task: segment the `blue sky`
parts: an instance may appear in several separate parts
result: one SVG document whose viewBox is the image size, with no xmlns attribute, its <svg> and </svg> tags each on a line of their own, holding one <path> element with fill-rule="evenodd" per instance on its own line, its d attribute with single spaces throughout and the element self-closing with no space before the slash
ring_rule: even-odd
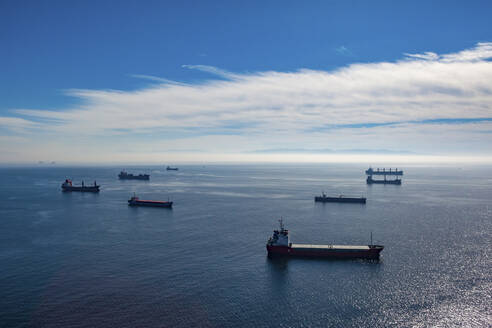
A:
<svg viewBox="0 0 492 328">
<path fill-rule="evenodd" d="M 492 154 L 485 146 L 492 144 L 490 100 L 485 80 L 491 81 L 489 47 L 492 40 L 491 1 L 250 1 L 246 2 L 226 1 L 1 1 L 0 6 L 0 147 L 4 154 L 0 161 L 31 161 L 41 158 L 39 141 L 48 157 L 64 162 L 67 150 L 78 146 L 94 154 L 93 160 L 116 158 L 132 161 L 159 160 L 165 156 L 185 160 L 204 153 L 221 154 L 280 148 L 337 149 L 386 149 L 435 154 Z M 356 106 L 322 98 L 339 99 L 352 96 L 360 96 L 360 109 L 354 112 L 343 109 Z M 397 90 L 390 85 L 379 85 L 378 74 L 392 78 L 411 89 Z M 416 103 L 400 98 L 383 106 L 378 90 L 390 97 L 411 93 Z M 143 108 L 153 109 L 141 112 L 160 124 L 135 120 L 130 114 Z M 454 76 L 468 83 L 464 85 L 439 84 L 433 81 Z M 325 126 L 338 126 L 339 140 L 322 133 Z M 317 124 L 306 118 L 310 115 L 330 118 Z M 106 120 L 105 124 L 91 130 L 85 123 Z M 303 91 L 288 103 L 279 97 Z M 473 51 L 471 59 L 448 60 Z M 127 151 L 129 144 L 143 150 L 134 155 Z M 128 116 L 128 126 L 110 122 Z M 390 132 L 397 136 L 393 143 L 382 139 Z M 436 136 L 432 135 L 429 125 L 436 125 Z M 205 103 L 215 108 L 197 109 Z M 462 68 L 475 73 L 463 76 Z M 278 121 L 271 112 L 282 112 Z M 433 77 L 417 75 L 433 71 Z M 334 141 L 322 147 L 328 137 Z M 346 119 L 355 114 L 361 119 Z M 360 78 L 369 84 L 362 87 Z M 421 144 L 430 139 L 429 147 Z M 214 116 L 217 121 L 204 118 Z"/>
</svg>

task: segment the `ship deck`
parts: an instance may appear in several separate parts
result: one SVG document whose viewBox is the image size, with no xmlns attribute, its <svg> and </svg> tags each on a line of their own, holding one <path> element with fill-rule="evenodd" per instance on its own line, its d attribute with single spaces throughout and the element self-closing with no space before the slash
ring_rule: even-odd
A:
<svg viewBox="0 0 492 328">
<path fill-rule="evenodd" d="M 370 250 L 369 246 L 365 245 L 323 245 L 303 244 L 291 244 L 291 248 L 300 249 L 326 249 L 347 250 Z"/>
</svg>

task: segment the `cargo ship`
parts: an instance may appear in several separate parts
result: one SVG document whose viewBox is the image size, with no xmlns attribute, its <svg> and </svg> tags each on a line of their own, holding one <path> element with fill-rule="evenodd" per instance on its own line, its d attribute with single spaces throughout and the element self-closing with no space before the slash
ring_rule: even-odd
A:
<svg viewBox="0 0 492 328">
<path fill-rule="evenodd" d="M 81 186 L 73 186 L 72 182 L 70 179 L 66 179 L 64 183 L 60 186 L 64 192 L 70 192 L 74 191 L 83 192 L 97 192 L 101 191 L 99 190 L 100 186 L 94 181 L 94 185 L 85 186 L 83 180 Z"/>
<path fill-rule="evenodd" d="M 150 176 L 151 175 L 146 174 L 142 174 L 136 175 L 130 174 L 124 171 L 121 171 L 119 175 L 118 174 L 119 179 L 126 180 L 149 180 Z"/>
<path fill-rule="evenodd" d="M 366 202 L 366 198 L 364 197 L 345 197 L 344 195 L 340 195 L 336 197 L 329 197 L 323 192 L 321 196 L 315 196 L 315 202 L 321 202 L 325 203 L 326 202 L 347 203 L 361 203 L 365 204 Z"/>
<path fill-rule="evenodd" d="M 403 175 L 403 171 L 396 168 L 397 169 L 393 170 L 390 167 L 388 171 L 386 168 L 381 168 L 383 169 L 378 168 L 375 170 L 370 167 L 369 169 L 365 171 L 366 175 L 397 175 L 401 176 Z"/>
<path fill-rule="evenodd" d="M 171 201 L 161 201 L 145 200 L 141 200 L 135 195 L 128 200 L 128 205 L 131 206 L 138 206 L 157 207 L 168 208 L 172 208 L 173 202 Z"/>
<path fill-rule="evenodd" d="M 387 180 L 386 177 L 382 180 L 376 180 L 371 177 L 373 176 L 368 176 L 366 181 L 368 185 L 373 184 L 388 184 L 401 185 L 401 179 L 397 178 L 393 180 Z"/>
<path fill-rule="evenodd" d="M 176 171 L 179 169 L 176 167 L 172 167 L 168 166 L 167 165 L 166 170 L 170 171 L 168 170 L 172 170 Z"/>
<path fill-rule="evenodd" d="M 367 245 L 323 245 L 301 244 L 294 244 L 290 242 L 289 231 L 284 228 L 282 219 L 280 219 L 280 230 L 274 230 L 272 237 L 270 237 L 266 245 L 267 251 L 269 257 L 278 256 L 301 257 L 313 257 L 339 259 L 379 259 L 380 253 L 385 247 L 381 245 L 374 245 L 372 242 L 372 232 L 371 235 L 371 244 Z"/>
</svg>

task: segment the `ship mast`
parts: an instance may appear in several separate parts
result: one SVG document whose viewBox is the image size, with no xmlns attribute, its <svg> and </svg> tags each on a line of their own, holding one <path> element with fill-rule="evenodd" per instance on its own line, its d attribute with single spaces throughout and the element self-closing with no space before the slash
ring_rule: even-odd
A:
<svg viewBox="0 0 492 328">
<path fill-rule="evenodd" d="M 282 218 L 282 216 L 279 220 L 281 231 L 285 230 L 284 229 L 284 227 Z"/>
</svg>

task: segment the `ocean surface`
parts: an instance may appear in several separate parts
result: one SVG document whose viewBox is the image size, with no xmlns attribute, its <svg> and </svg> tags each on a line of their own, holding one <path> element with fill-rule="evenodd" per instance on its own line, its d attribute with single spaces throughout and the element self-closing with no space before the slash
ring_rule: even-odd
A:
<svg viewBox="0 0 492 328">
<path fill-rule="evenodd" d="M 50 167 L 0 168 L 0 327 L 490 327 L 492 318 L 492 166 L 404 166 L 403 185 L 366 185 L 364 173 L 367 166 L 334 164 L 271 165 L 182 165 L 177 171 L 166 171 L 164 166 L 125 167 L 131 173 L 150 173 L 150 181 L 119 181 L 116 176 L 123 167 Z M 373 233 L 374 242 L 385 246 L 380 261 L 349 260 L 269 259 L 264 245 L 282 217 L 294 243 L 368 244 Z M 330 195 L 367 196 L 367 204 L 322 204 L 314 202 L 314 196 L 324 191 Z M 75 184 L 97 182 L 101 187 L 101 193 L 62 193 L 59 187 L 65 178 L 72 178 Z M 143 199 L 175 201 L 173 209 L 128 207 L 126 202 L 134 192 Z"/>
</svg>

